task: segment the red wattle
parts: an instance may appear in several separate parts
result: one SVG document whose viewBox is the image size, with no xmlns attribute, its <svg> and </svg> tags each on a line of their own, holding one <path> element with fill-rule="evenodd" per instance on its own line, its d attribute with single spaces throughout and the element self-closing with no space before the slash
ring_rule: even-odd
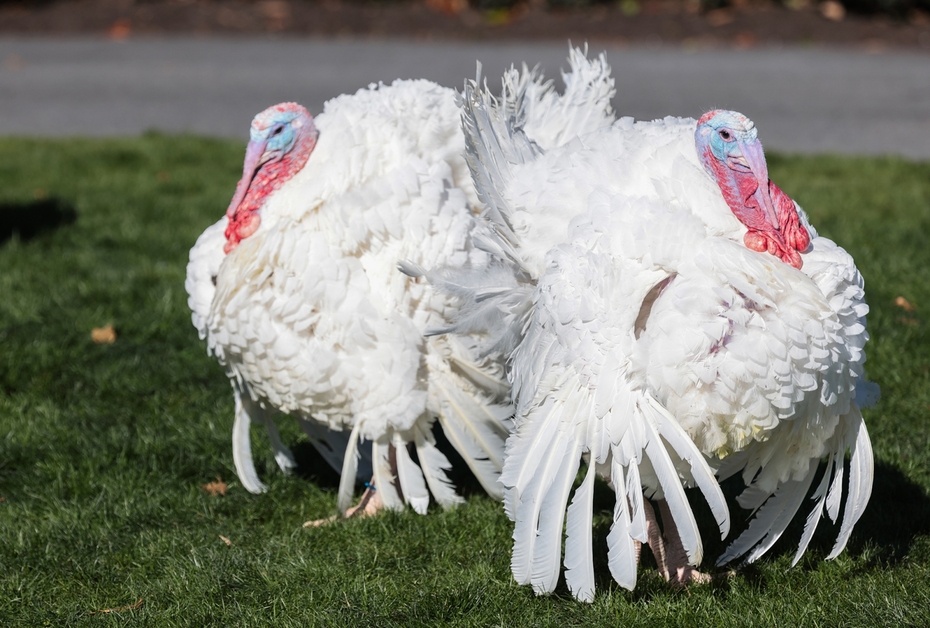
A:
<svg viewBox="0 0 930 628">
<path fill-rule="evenodd" d="M 708 145 L 704 150 L 704 163 L 710 165 L 718 185 L 727 204 L 733 213 L 748 229 L 744 237 L 744 244 L 751 250 L 762 252 L 769 252 L 795 268 L 800 269 L 803 263 L 799 251 L 806 251 L 810 243 L 810 237 L 806 229 L 801 225 L 794 201 L 769 180 L 768 191 L 772 198 L 780 228 L 774 230 L 766 217 L 764 209 L 759 206 L 755 197 L 759 184 L 752 172 L 740 172 L 732 169 L 724 162 L 715 158 Z"/>
</svg>

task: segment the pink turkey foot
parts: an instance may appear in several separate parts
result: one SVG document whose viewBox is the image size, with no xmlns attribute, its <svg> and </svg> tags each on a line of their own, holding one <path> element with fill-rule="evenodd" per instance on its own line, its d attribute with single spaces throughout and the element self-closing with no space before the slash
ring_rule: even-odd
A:
<svg viewBox="0 0 930 628">
<path fill-rule="evenodd" d="M 692 583 L 704 583 L 712 581 L 712 577 L 699 571 L 689 564 L 687 554 L 684 549 L 673 518 L 665 500 L 658 500 L 660 510 L 665 527 L 665 534 L 660 530 L 654 509 L 648 499 L 643 500 L 648 543 L 655 559 L 660 573 L 666 581 L 676 586 L 685 586 Z"/>
<path fill-rule="evenodd" d="M 379 513 L 383 507 L 383 503 L 380 495 L 376 489 L 372 481 L 366 484 L 366 489 L 358 503 L 354 506 L 347 509 L 344 518 L 361 518 L 373 516 Z M 303 527 L 318 527 L 332 523 L 336 521 L 340 518 L 337 514 L 323 519 L 308 521 L 303 524 Z"/>
</svg>

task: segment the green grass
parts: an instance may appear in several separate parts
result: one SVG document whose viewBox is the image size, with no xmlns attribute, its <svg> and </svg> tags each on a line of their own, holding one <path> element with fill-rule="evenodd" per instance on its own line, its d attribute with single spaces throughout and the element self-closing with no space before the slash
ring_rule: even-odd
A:
<svg viewBox="0 0 930 628">
<path fill-rule="evenodd" d="M 265 442 L 256 434 L 259 471 L 271 486 L 267 495 L 251 496 L 235 480 L 230 449 L 232 401 L 228 383 L 190 324 L 183 283 L 187 252 L 199 233 L 224 211 L 241 167 L 241 144 L 202 139 L 152 135 L 137 139 L 97 141 L 0 140 L 0 227 L 13 212 L 46 197 L 76 210 L 77 221 L 28 239 L 15 236 L 0 245 L 0 497 L 0 625 L 315 626 L 628 626 L 877 626 L 930 626 L 930 166 L 891 159 L 770 158 L 772 178 L 806 207 L 819 229 L 852 252 L 866 278 L 871 312 L 868 373 L 884 389 L 881 404 L 865 413 L 877 456 L 876 491 L 846 553 L 834 561 L 822 562 L 836 532 L 824 525 L 800 566 L 787 570 L 798 529 L 760 563 L 712 586 L 674 592 L 643 568 L 634 594 L 612 585 L 602 558 L 598 564 L 599 594 L 591 606 L 573 601 L 562 586 L 554 596 L 539 598 L 513 583 L 509 572 L 510 526 L 498 505 L 476 493 L 455 512 L 434 511 L 424 518 L 409 512 L 315 529 L 301 528 L 301 522 L 335 513 L 335 476 L 321 467 L 290 421 L 282 421 L 285 441 L 293 445 L 307 470 L 298 477 L 282 477 Z M 113 345 L 93 345 L 90 329 L 113 323 L 119 336 Z M 226 496 L 211 496 L 199 487 L 219 476 L 230 484 Z M 912 314 L 893 305 L 899 295 L 918 305 Z M 603 546 L 607 511 L 598 516 L 598 542 Z M 105 614 L 92 612 L 135 604 L 141 598 L 140 608 Z M 721 551 L 722 543 L 708 539 L 708 555 Z"/>
</svg>

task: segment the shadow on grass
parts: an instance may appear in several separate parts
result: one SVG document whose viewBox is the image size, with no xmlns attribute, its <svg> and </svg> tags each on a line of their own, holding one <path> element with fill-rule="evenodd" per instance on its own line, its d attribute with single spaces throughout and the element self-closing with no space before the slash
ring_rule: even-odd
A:
<svg viewBox="0 0 930 628">
<path fill-rule="evenodd" d="M 897 564 L 906 558 L 916 537 L 930 534 L 930 500 L 923 487 L 911 481 L 897 467 L 879 462 L 875 468 L 875 480 L 870 500 L 865 512 L 855 528 L 847 549 L 855 555 L 872 546 L 880 550 L 871 562 L 883 564 Z"/>
<path fill-rule="evenodd" d="M 310 442 L 304 440 L 289 445 L 297 463 L 296 473 L 298 477 L 314 483 L 323 490 L 337 491 L 341 475 L 328 464 Z M 447 475 L 456 488 L 456 492 L 466 498 L 475 495 L 486 495 L 485 491 L 464 460 L 445 436 L 437 420 L 432 429 L 438 449 L 445 454 L 452 466 Z M 415 463 L 420 464 L 415 449 L 411 447 L 409 452 Z M 358 481 L 356 489 L 364 482 Z"/>
<path fill-rule="evenodd" d="M 302 440 L 289 446 L 297 464 L 295 474 L 299 477 L 315 484 L 322 489 L 336 491 L 339 485 L 340 474 L 331 467 L 309 441 Z"/>
<path fill-rule="evenodd" d="M 866 568 L 897 565 L 906 559 L 916 538 L 930 533 L 930 498 L 923 487 L 910 480 L 897 468 L 887 463 L 876 462 L 872 493 L 865 511 L 855 527 L 844 551 L 855 557 L 866 556 Z M 816 564 L 831 552 L 840 530 L 840 525 L 846 504 L 846 492 L 849 486 L 844 486 L 844 495 L 837 523 L 832 523 L 827 517 L 822 517 L 805 557 L 796 568 L 815 568 Z M 809 494 L 783 536 L 765 557 L 771 559 L 783 555 L 793 556 L 803 532 L 805 521 L 813 506 Z M 749 513 L 736 506 L 730 509 L 738 525 L 737 534 L 745 528 Z M 811 494 L 826 466 L 822 463 L 811 489 Z M 844 472 L 844 482 L 848 482 L 849 471 L 848 462 Z M 740 567 L 741 574 L 746 567 Z"/>
<path fill-rule="evenodd" d="M 12 237 L 15 232 L 23 242 L 30 241 L 44 232 L 54 231 L 60 227 L 74 223 L 77 217 L 76 211 L 70 203 L 58 198 L 52 198 L 24 203 L 12 203 L 0 204 L 0 246 Z"/>
<path fill-rule="evenodd" d="M 869 504 L 854 529 L 845 551 L 855 557 L 865 556 L 865 562 L 859 569 L 869 569 L 896 565 L 907 559 L 916 539 L 921 536 L 930 536 L 930 499 L 923 487 L 908 479 L 897 467 L 879 461 L 875 466 L 874 484 Z M 730 587 L 731 575 L 747 581 L 760 590 L 767 588 L 766 575 L 759 566 L 785 555 L 793 557 L 803 533 L 804 525 L 813 503 L 808 497 L 781 538 L 758 563 L 741 565 L 739 559 L 728 565 L 714 567 L 715 560 L 748 526 L 752 515 L 736 503 L 735 498 L 743 488 L 742 480 L 736 476 L 721 484 L 730 508 L 732 527 L 727 539 L 721 540 L 709 508 L 698 491 L 691 489 L 688 494 L 702 537 L 705 559 L 701 569 L 715 577 L 709 586 L 715 595 L 726 595 Z M 600 591 L 619 589 L 610 574 L 607 559 L 607 536 L 610 530 L 614 499 L 613 491 L 603 481 L 596 483 L 594 502 L 595 520 L 593 537 L 596 587 Z M 813 570 L 831 552 L 841 527 L 823 516 L 803 560 L 794 569 Z M 669 594 L 669 587 L 658 575 L 655 562 L 648 548 L 643 547 L 636 589 L 630 593 L 632 600 L 646 600 Z M 570 598 L 563 577 L 555 594 Z M 819 482 L 819 475 L 812 484 L 811 493 Z M 845 498 L 840 509 L 840 519 L 845 507 Z M 843 477 L 848 477 L 848 462 Z M 825 465 L 821 464 L 819 474 L 823 473 Z"/>
</svg>

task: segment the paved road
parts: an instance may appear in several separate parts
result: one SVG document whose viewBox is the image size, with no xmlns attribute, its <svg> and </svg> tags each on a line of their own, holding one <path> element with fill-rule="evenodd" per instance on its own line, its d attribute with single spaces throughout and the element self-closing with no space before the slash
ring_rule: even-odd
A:
<svg viewBox="0 0 930 628">
<path fill-rule="evenodd" d="M 296 99 L 318 112 L 326 99 L 382 79 L 425 77 L 453 87 L 475 74 L 475 59 L 482 61 L 487 76 L 496 77 L 511 63 L 539 64 L 553 77 L 565 64 L 566 46 L 551 44 L 422 43 L 348 40 L 250 40 L 182 39 L 115 42 L 96 40 L 48 40 L 0 38 L 0 135 L 127 135 L 151 129 L 245 138 L 251 117 L 269 104 Z M 632 48 L 607 50 L 617 81 L 616 110 L 643 119 L 671 114 L 696 116 L 713 106 L 740 110 L 755 119 L 766 147 L 785 151 L 857 154 L 895 154 L 930 160 L 930 63 L 925 55 L 877 54 L 799 49 L 736 51 L 694 51 Z"/>
</svg>

